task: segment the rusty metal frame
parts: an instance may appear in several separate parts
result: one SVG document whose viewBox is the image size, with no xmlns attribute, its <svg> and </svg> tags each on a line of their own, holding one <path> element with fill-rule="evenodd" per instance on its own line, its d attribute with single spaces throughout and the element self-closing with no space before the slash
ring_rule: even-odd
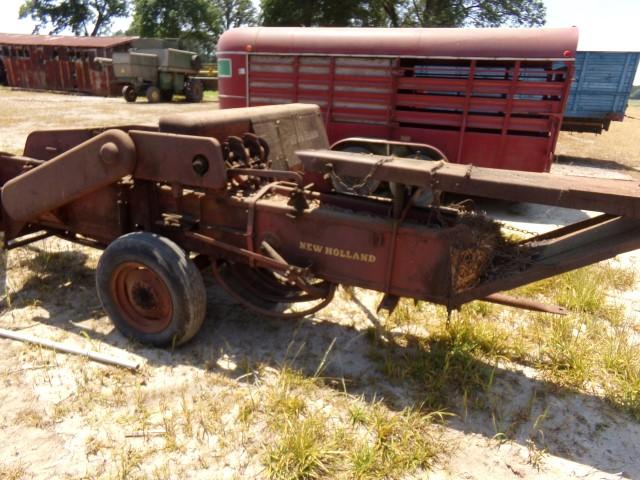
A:
<svg viewBox="0 0 640 480">
<path fill-rule="evenodd" d="M 327 301 L 331 293 L 326 285 L 342 283 L 383 291 L 391 306 L 395 297 L 405 296 L 440 303 L 452 309 L 475 299 L 560 313 L 536 302 L 511 298 L 499 292 L 640 248 L 640 190 L 635 182 L 570 177 L 548 174 L 517 172 L 403 158 L 332 151 L 327 149 L 297 150 L 301 171 L 272 170 L 262 153 L 255 153 L 256 161 L 234 157 L 227 148 L 231 140 L 203 135 L 200 130 L 180 133 L 113 129 L 102 132 L 64 131 L 59 135 L 68 146 L 87 135 L 91 138 L 46 160 L 0 154 L 0 181 L 2 185 L 2 229 L 6 234 L 7 248 L 17 248 L 51 235 L 101 248 L 123 234 L 142 229 L 169 237 L 184 249 L 213 259 L 214 270 L 222 262 L 233 262 L 278 273 L 300 291 Z M 454 287 L 455 249 L 474 248 L 472 227 L 461 223 L 456 209 L 414 205 L 421 190 L 435 188 L 450 192 L 604 212 L 600 216 L 520 241 L 517 247 L 527 252 L 517 270 L 506 264 L 475 272 L 471 283 Z M 321 181 L 330 171 L 338 174 L 398 183 L 393 199 L 365 197 L 331 192 Z M 268 122 L 310 113 L 308 106 L 295 105 L 248 112 L 249 117 Z M 222 128 L 244 117 L 222 112 L 222 119 L 214 114 L 209 123 L 164 122 L 165 127 Z M 195 176 L 194 156 L 209 156 L 212 178 Z M 56 132 L 38 135 L 38 151 L 46 153 L 40 146 L 56 143 Z M 321 288 L 307 281 L 308 276 L 323 280 Z M 47 188 L 55 176 L 60 190 Z M 319 137 L 309 135 L 306 146 Z M 308 298 L 301 294 L 290 298 Z"/>
</svg>

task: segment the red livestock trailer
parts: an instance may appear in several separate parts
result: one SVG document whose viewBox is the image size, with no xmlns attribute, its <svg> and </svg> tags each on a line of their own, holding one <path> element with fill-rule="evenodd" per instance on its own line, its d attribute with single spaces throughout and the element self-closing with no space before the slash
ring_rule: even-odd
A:
<svg viewBox="0 0 640 480">
<path fill-rule="evenodd" d="M 361 28 L 261 28 L 234 28 L 223 34 L 218 44 L 219 91 L 221 108 L 227 108 L 299 102 L 318 104 L 321 108 L 330 141 L 335 142 L 350 137 L 369 137 L 430 144 L 440 149 L 451 162 L 489 167 L 540 172 L 549 171 L 571 83 L 578 37 L 577 28 L 502 29 L 383 29 Z M 380 154 L 375 145 L 360 141 L 355 149 Z M 345 143 L 345 149 L 354 149 L 353 143 Z"/>
</svg>

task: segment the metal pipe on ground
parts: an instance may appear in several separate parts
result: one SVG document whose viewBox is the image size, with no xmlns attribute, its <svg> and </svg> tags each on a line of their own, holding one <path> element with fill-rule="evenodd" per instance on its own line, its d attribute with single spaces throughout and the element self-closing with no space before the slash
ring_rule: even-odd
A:
<svg viewBox="0 0 640 480">
<path fill-rule="evenodd" d="M 140 366 L 139 362 L 121 359 L 110 356 L 78 347 L 72 346 L 49 340 L 39 338 L 9 330 L 0 328 L 0 337 L 6 338 L 42 346 L 60 352 L 83 356 L 91 360 L 108 365 L 117 366 L 129 369 L 135 371 L 139 370 Z"/>
</svg>

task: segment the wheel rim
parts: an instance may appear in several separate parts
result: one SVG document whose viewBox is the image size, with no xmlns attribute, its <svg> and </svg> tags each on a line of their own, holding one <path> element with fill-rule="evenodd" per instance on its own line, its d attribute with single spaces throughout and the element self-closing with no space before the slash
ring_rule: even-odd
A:
<svg viewBox="0 0 640 480">
<path fill-rule="evenodd" d="M 125 320 L 136 329 L 146 333 L 157 333 L 162 331 L 170 325 L 173 313 L 173 306 L 170 292 L 165 283 L 159 275 L 141 263 L 133 262 L 126 262 L 118 266 L 111 278 L 110 287 L 115 302 L 124 315 Z"/>
</svg>

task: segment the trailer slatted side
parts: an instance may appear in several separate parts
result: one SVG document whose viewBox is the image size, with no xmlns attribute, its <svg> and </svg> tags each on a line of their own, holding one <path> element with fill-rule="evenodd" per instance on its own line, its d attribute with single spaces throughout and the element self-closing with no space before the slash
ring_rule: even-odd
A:
<svg viewBox="0 0 640 480">
<path fill-rule="evenodd" d="M 414 59 L 334 56 L 272 55 L 248 55 L 248 105 L 253 106 L 299 102 L 316 104 L 321 107 L 332 141 L 344 138 L 346 130 L 353 134 L 424 141 L 442 149 L 452 162 L 489 166 L 505 166 L 524 170 L 549 169 L 571 69 L 565 64 L 554 67 L 550 61 L 505 61 Z"/>
<path fill-rule="evenodd" d="M 586 131 L 600 133 L 603 129 L 608 130 L 611 121 L 622 121 L 631 92 L 633 82 L 640 60 L 640 52 L 609 52 L 583 51 L 576 54 L 576 70 L 565 114 L 566 118 L 562 129 L 574 131 Z"/>
</svg>

